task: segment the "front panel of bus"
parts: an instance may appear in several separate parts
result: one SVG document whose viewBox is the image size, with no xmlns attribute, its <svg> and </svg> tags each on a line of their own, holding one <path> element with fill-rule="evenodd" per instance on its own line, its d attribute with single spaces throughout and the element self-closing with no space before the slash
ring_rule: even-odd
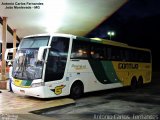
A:
<svg viewBox="0 0 160 120">
<path fill-rule="evenodd" d="M 63 79 L 65 71 L 68 56 L 69 42 L 70 38 L 62 37 L 39 36 L 38 36 L 34 36 L 36 37 L 28 37 L 23 39 L 17 51 L 13 65 L 12 77 L 13 81 L 12 84 L 12 88 L 14 92 L 19 94 L 32 96 L 41 98 L 54 97 L 62 93 L 62 90 L 64 86 L 60 86 L 60 85 L 55 83 L 59 83 L 64 80 Z M 44 61 L 38 61 L 37 58 L 38 51 L 41 46 L 48 46 L 48 45 L 52 47 L 50 49 L 46 49 L 43 56 Z"/>
</svg>

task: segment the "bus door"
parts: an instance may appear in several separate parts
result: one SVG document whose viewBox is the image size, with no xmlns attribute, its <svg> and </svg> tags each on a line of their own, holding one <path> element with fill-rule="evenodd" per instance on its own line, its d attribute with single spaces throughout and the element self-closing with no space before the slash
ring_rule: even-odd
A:
<svg viewBox="0 0 160 120">
<path fill-rule="evenodd" d="M 62 80 L 62 79 L 64 75 L 67 61 L 69 45 L 69 38 L 59 37 L 53 37 L 52 41 L 51 42 L 51 47 L 49 51 L 48 57 L 46 65 L 45 78 L 45 82 L 60 80 Z"/>
</svg>

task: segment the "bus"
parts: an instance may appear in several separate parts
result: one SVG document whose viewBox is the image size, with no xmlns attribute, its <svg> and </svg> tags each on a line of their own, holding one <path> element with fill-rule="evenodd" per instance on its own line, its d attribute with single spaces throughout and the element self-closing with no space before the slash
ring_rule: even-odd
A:
<svg viewBox="0 0 160 120">
<path fill-rule="evenodd" d="M 22 95 L 32 96 L 40 98 L 49 98 L 54 97 L 65 96 L 69 95 L 73 98 L 77 98 L 82 97 L 83 93 L 102 90 L 110 89 L 127 86 L 131 86 L 131 88 L 141 87 L 144 84 L 151 82 L 152 68 L 152 64 L 151 51 L 147 49 L 135 47 L 122 43 L 98 38 L 88 38 L 66 34 L 60 34 L 57 33 L 53 34 L 41 34 L 28 36 L 23 38 L 19 46 L 13 63 L 12 80 L 12 88 L 15 93 Z"/>
</svg>

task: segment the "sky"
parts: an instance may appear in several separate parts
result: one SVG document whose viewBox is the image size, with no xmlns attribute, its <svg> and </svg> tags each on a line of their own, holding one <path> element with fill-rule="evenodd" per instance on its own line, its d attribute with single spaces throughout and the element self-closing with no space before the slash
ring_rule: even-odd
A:
<svg viewBox="0 0 160 120">
<path fill-rule="evenodd" d="M 160 36 L 160 0 L 129 0 L 129 2 L 127 3 L 108 19 L 95 28 L 95 29 L 88 34 L 87 37 L 97 37 L 109 39 L 109 37 L 107 34 L 108 31 L 115 31 L 116 35 L 112 38 L 112 40 L 126 43 L 130 45 L 139 47 L 148 48 L 152 50 L 153 62 L 153 69 L 156 70 L 160 70 L 160 60 L 156 58 L 158 58 L 160 54 L 159 46 Z"/>
</svg>

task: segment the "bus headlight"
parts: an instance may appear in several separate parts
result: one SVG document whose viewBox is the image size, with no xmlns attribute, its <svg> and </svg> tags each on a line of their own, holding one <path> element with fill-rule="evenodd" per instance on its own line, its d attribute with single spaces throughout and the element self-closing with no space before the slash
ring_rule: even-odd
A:
<svg viewBox="0 0 160 120">
<path fill-rule="evenodd" d="M 39 82 L 41 83 L 34 83 L 30 86 L 32 87 L 36 87 L 45 86 L 45 83 L 43 82 Z"/>
</svg>

